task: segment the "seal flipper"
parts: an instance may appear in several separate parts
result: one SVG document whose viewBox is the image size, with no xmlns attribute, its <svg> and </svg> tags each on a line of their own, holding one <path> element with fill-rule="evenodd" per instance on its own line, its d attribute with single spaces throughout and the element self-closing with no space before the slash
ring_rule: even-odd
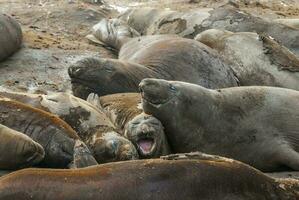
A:
<svg viewBox="0 0 299 200">
<path fill-rule="evenodd" d="M 99 165 L 88 148 L 82 141 L 78 140 L 76 140 L 76 142 L 74 146 L 74 152 L 72 164 L 71 162 L 68 167 L 72 169 L 78 168 L 82 168 L 95 165 Z"/>
<path fill-rule="evenodd" d="M 258 35 L 262 42 L 265 49 L 265 54 L 270 54 L 269 58 L 271 62 L 275 64 L 276 65 L 280 66 L 279 70 L 287 70 L 291 72 L 299 72 L 299 58 L 293 53 L 291 51 L 268 36 L 262 33 Z"/>
<path fill-rule="evenodd" d="M 99 96 L 98 95 L 94 93 L 90 93 L 87 98 L 86 101 L 94 106 L 99 109 L 103 109 L 102 108 L 100 104 Z"/>
</svg>

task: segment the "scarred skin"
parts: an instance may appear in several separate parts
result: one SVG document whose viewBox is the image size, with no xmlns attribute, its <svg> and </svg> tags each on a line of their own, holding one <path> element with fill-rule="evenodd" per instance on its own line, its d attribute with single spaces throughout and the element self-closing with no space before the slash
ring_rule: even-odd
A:
<svg viewBox="0 0 299 200">
<path fill-rule="evenodd" d="M 165 132 L 172 149 L 175 153 L 184 152 L 201 151 L 233 158 L 239 160 L 264 171 L 277 171 L 289 169 L 295 170 L 299 170 L 299 133 L 298 125 L 299 115 L 299 92 L 292 90 L 280 88 L 256 86 L 248 87 L 238 87 L 215 90 L 207 89 L 197 85 L 175 81 L 169 81 L 154 79 L 145 79 L 140 83 L 143 99 L 143 108 L 146 113 L 151 114 L 159 119 L 165 127 Z"/>
<path fill-rule="evenodd" d="M 11 17 L 7 15 L 3 14 L 0 13 L 0 61 L 4 60 L 15 52 L 20 48 L 22 41 L 22 31 L 20 25 Z"/>
<path fill-rule="evenodd" d="M 137 149 L 139 154 L 141 158 L 152 158 L 159 157 L 162 155 L 167 155 L 171 152 L 164 132 L 164 128 L 160 121 L 154 117 L 150 115 L 145 114 L 142 110 L 140 105 L 141 101 L 141 97 L 139 93 L 122 93 L 118 94 L 114 94 L 101 97 L 99 103 L 101 107 L 118 129 L 122 130 L 122 134 L 132 142 Z M 142 144 L 147 144 L 148 146 L 145 150 Z"/>
<path fill-rule="evenodd" d="M 47 167 L 65 168 L 71 162 L 73 158 L 74 148 L 75 141 L 79 139 L 79 137 L 75 131 L 67 124 L 55 115 L 46 112 L 32 107 L 19 102 L 15 101 L 5 98 L 0 98 L 0 123 L 8 127 L 25 134 L 37 142 L 44 148 L 45 152 L 45 158 L 40 164 Z"/>
<path fill-rule="evenodd" d="M 169 35 L 155 35 L 136 38 L 133 39 L 123 45 L 119 53 L 119 60 L 111 59 L 102 59 L 88 58 L 80 61 L 69 67 L 69 72 L 72 82 L 72 89 L 75 96 L 85 99 L 89 93 L 95 93 L 101 96 L 109 94 L 129 92 L 137 92 L 140 81 L 145 78 L 162 78 L 168 80 L 178 80 L 198 84 L 208 88 L 221 88 L 237 86 L 238 84 L 231 68 L 220 59 L 216 52 L 207 46 L 193 40 Z"/>
<path fill-rule="evenodd" d="M 80 137 L 89 147 L 96 160 L 100 163 L 132 159 L 138 158 L 137 151 L 131 142 L 117 133 L 117 130 L 104 113 L 100 110 L 88 102 L 67 93 L 55 93 L 47 95 L 32 94 L 24 93 L 6 92 L 0 92 L 0 96 L 6 97 L 15 100 L 56 115 L 66 122 L 77 132 Z M 107 133 L 111 133 L 108 138 Z M 116 145 L 109 145 L 112 143 Z"/>
<path fill-rule="evenodd" d="M 0 152 L 2 152 L 0 155 L 0 170 L 11 170 L 16 169 L 33 166 L 38 163 L 44 158 L 45 154 L 43 147 L 24 134 L 14 130 L 0 124 Z"/>
<path fill-rule="evenodd" d="M 98 200 L 102 199 L 109 200 L 138 199 L 142 200 L 149 199 L 174 200 L 186 199 L 191 200 L 241 200 L 294 200 L 298 198 L 298 181 L 292 180 L 287 181 L 275 180 L 252 168 L 239 162 L 213 156 L 201 155 L 198 158 L 180 159 L 169 157 L 164 159 L 142 160 L 112 163 L 76 170 L 27 169 L 16 172 L 0 178 L 0 200 L 82 200 Z"/>
</svg>

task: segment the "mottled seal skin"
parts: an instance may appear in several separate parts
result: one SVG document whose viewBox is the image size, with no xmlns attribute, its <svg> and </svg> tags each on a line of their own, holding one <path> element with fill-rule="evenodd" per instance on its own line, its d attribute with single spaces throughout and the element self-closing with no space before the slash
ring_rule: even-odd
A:
<svg viewBox="0 0 299 200">
<path fill-rule="evenodd" d="M 20 25 L 11 17 L 7 15 L 3 14 L 0 13 L 0 61 L 2 61 L 11 55 L 19 49 L 21 45 L 22 41 L 22 31 Z"/>
<path fill-rule="evenodd" d="M 62 120 L 55 115 L 51 114 L 16 101 L 11 100 L 7 98 L 0 98 L 0 123 L 8 127 L 25 134 L 37 142 L 44 148 L 45 152 L 45 157 L 40 164 L 42 166 L 49 167 L 62 168 L 66 167 L 71 162 L 73 158 L 74 148 L 75 141 L 79 139 L 79 137 L 75 131 L 67 124 Z"/>
<path fill-rule="evenodd" d="M 121 94 L 116 94 L 100 97 L 99 105 L 105 112 L 118 129 L 122 130 L 122 134 L 133 143 L 135 147 L 136 147 L 141 158 L 154 158 L 170 154 L 170 149 L 164 132 L 164 128 L 160 121 L 156 118 L 150 115 L 145 114 L 140 106 L 141 102 L 141 97 L 139 93 L 119 93 Z"/>
<path fill-rule="evenodd" d="M 256 199 L 263 200 L 293 200 L 298 199 L 298 181 L 294 180 L 283 181 L 270 178 L 259 171 L 242 163 L 226 159 L 212 157 L 202 156 L 203 158 L 180 159 L 172 158 L 130 161 L 105 164 L 81 169 L 71 170 L 37 169 L 28 169 L 19 171 L 0 178 L 0 200 L 16 200 L 20 199 L 27 200 L 92 200 L 106 199 L 104 200 L 138 199 L 142 200 L 149 199 L 174 200 L 184 199 L 193 200 L 201 199 L 206 200 L 252 200 Z"/>
<path fill-rule="evenodd" d="M 101 59 L 87 58 L 76 63 L 69 68 L 69 72 L 72 82 L 72 89 L 75 96 L 85 99 L 89 93 L 95 93 L 101 96 L 115 93 L 134 92 L 138 92 L 138 85 L 143 78 L 162 78 L 168 80 L 178 80 L 198 84 L 208 88 L 221 88 L 237 86 L 237 81 L 230 67 L 222 61 L 216 52 L 207 46 L 199 42 L 189 39 L 181 38 L 176 36 L 164 35 L 148 36 L 135 38 L 124 44 L 119 53 L 119 60 L 109 59 Z"/>
<path fill-rule="evenodd" d="M 299 170 L 299 146 L 298 142 L 299 136 L 298 132 L 299 106 L 299 92 L 293 90 L 281 88 L 256 86 L 248 87 L 238 87 L 215 90 L 207 89 L 197 85 L 187 83 L 154 79 L 145 79 L 140 83 L 143 99 L 143 108 L 146 113 L 151 114 L 159 119 L 164 126 L 168 141 L 171 146 L 173 151 L 177 153 L 183 152 L 200 151 L 225 156 L 239 160 L 264 171 L 276 171 L 290 169 L 295 170 Z"/>
<path fill-rule="evenodd" d="M 54 93 L 45 95 L 10 92 L 0 92 L 0 96 L 12 99 L 56 115 L 67 123 L 77 132 L 80 137 L 87 145 L 95 156 L 95 159 L 100 163 L 111 161 L 121 161 L 117 159 L 136 159 L 137 155 L 136 150 L 132 143 L 126 139 L 122 137 L 116 132 L 117 130 L 106 115 L 100 110 L 88 102 L 67 93 Z M 112 157 L 105 156 L 107 160 L 99 156 L 105 153 L 105 149 L 101 148 L 109 145 L 111 143 L 119 144 L 111 147 L 106 154 Z M 86 156 L 83 160 L 86 159 L 90 161 L 90 165 L 94 165 L 92 159 L 88 152 L 88 148 L 85 148 Z M 104 135 L 109 132 L 113 132 L 114 137 L 105 138 Z M 81 148 L 79 146 L 78 152 L 80 155 L 84 153 L 79 151 Z M 117 154 L 112 154 L 108 152 L 114 152 Z M 86 163 L 84 160 L 82 164 Z"/>
<path fill-rule="evenodd" d="M 201 34 L 197 35 L 195 39 L 217 50 L 227 61 L 231 63 L 231 66 L 240 82 L 240 85 L 244 86 L 257 85 L 282 87 L 299 90 L 299 60 L 297 56 L 291 52 L 285 47 L 278 43 L 270 37 L 266 35 L 246 32 L 234 33 L 226 31 L 213 29 L 202 32 Z"/>
<path fill-rule="evenodd" d="M 40 162 L 44 158 L 45 154 L 44 150 L 42 146 L 35 142 L 29 137 L 19 132 L 9 128 L 1 124 L 0 125 L 0 138 L 1 136 L 0 145 L 0 151 L 2 152 L 0 155 L 0 170 L 10 170 L 22 168 L 32 166 Z"/>
</svg>

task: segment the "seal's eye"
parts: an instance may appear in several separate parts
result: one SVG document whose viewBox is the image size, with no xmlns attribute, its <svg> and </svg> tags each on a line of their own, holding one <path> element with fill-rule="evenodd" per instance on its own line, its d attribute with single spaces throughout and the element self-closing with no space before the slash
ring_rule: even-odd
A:
<svg viewBox="0 0 299 200">
<path fill-rule="evenodd" d="M 176 92 L 177 88 L 176 90 L 176 87 L 170 84 L 169 87 L 170 90 L 174 92 Z"/>
</svg>

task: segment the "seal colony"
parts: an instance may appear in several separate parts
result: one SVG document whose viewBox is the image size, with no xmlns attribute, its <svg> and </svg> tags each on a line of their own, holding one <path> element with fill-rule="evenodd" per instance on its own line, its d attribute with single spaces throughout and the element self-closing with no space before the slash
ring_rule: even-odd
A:
<svg viewBox="0 0 299 200">
<path fill-rule="evenodd" d="M 274 22 L 266 20 L 243 11 L 231 4 L 216 8 L 183 12 L 150 8 L 130 9 L 115 19 L 104 19 L 94 26 L 88 39 L 118 51 L 118 59 L 99 57 L 85 58 L 70 65 L 68 71 L 71 78 L 73 95 L 65 92 L 39 94 L 19 93 L 3 89 L 0 93 L 0 176 L 0 200 L 40 200 L 137 199 L 151 199 L 174 200 L 178 199 L 233 200 L 299 200 L 299 180 L 270 178 L 270 176 L 285 177 L 286 171 L 299 170 L 299 131 L 298 120 L 299 114 L 298 69 L 298 32 L 295 21 Z M 4 21 L 6 29 L 0 29 L 0 45 L 5 42 L 4 46 L 0 46 L 0 58 L 4 59 L 16 51 L 21 43 L 21 33 L 18 24 L 11 17 L 3 16 L 0 23 Z M 9 51 L 1 51 L 7 47 L 15 47 Z"/>
</svg>

